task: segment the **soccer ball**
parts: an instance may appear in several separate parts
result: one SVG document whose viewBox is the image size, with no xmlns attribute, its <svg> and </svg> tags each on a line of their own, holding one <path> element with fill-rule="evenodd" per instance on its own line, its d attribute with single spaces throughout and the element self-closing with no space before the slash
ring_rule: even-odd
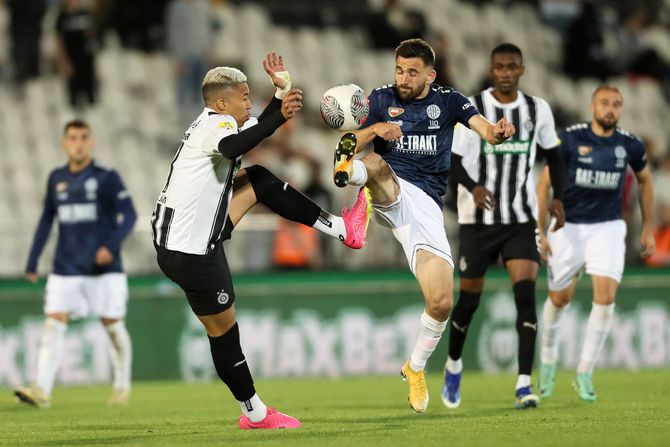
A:
<svg viewBox="0 0 670 447">
<path fill-rule="evenodd" d="M 364 92 L 360 87 L 354 84 L 337 85 L 329 89 L 322 95 L 320 105 L 321 115 L 326 124 L 335 130 L 350 131 L 358 129 L 365 121 L 369 112 L 369 104 Z"/>
</svg>

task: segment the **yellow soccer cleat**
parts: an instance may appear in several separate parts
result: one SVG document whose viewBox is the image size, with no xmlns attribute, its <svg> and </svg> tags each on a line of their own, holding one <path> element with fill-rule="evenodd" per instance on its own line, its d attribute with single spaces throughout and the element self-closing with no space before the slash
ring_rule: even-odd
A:
<svg viewBox="0 0 670 447">
<path fill-rule="evenodd" d="M 429 401 L 429 397 L 425 380 L 424 371 L 413 371 L 409 365 L 409 360 L 403 366 L 401 370 L 401 377 L 409 386 L 408 400 L 412 409 L 418 413 L 423 413 L 427 409 Z"/>
<path fill-rule="evenodd" d="M 48 408 L 51 406 L 49 397 L 39 388 L 35 386 L 31 387 L 20 387 L 15 390 L 14 393 L 17 402 L 23 403 L 41 408 Z"/>
<path fill-rule="evenodd" d="M 337 187 L 343 187 L 347 185 L 352 174 L 354 157 L 357 147 L 357 140 L 355 134 L 351 133 L 347 133 L 343 135 L 338 143 L 335 153 L 334 162 L 334 181 Z"/>
</svg>

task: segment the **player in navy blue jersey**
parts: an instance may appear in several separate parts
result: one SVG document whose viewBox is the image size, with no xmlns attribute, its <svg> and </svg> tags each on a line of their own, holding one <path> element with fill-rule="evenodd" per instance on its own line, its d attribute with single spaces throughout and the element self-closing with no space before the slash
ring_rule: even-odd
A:
<svg viewBox="0 0 670 447">
<path fill-rule="evenodd" d="M 488 121 L 465 96 L 451 89 L 431 84 L 435 78 L 433 49 L 421 39 L 411 39 L 402 42 L 396 50 L 395 83 L 375 89 L 369 96 L 370 112 L 363 129 L 343 135 L 336 150 L 335 175 L 353 185 L 364 185 L 369 188 L 372 198 L 374 214 L 380 223 L 391 228 L 395 237 L 402 245 L 410 268 L 418 280 L 426 303 L 416 344 L 409 360 L 402 366 L 401 375 L 409 384 L 409 401 L 414 412 L 426 411 L 429 399 L 424 376 L 425 365 L 437 345 L 446 326 L 453 302 L 453 262 L 444 227 L 441 196 L 446 192 L 454 127 L 458 123 L 468 126 L 490 144 L 500 144 L 515 133 L 514 126 L 504 117 L 494 124 Z M 490 194 L 482 187 L 474 198 L 478 206 L 490 206 Z M 371 141 L 375 150 L 361 159 L 353 159 L 357 148 L 366 146 Z"/>
<path fill-rule="evenodd" d="M 546 214 L 549 183 L 546 170 L 537 187 L 539 211 L 538 220 L 543 257 L 548 257 L 549 296 L 544 305 L 541 344 L 541 363 L 539 387 L 542 396 L 550 397 L 554 388 L 560 325 L 565 309 L 573 298 L 577 276 L 584 270 L 592 277 L 593 302 L 585 333 L 583 347 L 574 384 L 580 399 L 593 402 L 596 398 L 592 380 L 593 370 L 613 322 L 615 296 L 624 268 L 626 226 L 622 218 L 622 199 L 625 173 L 629 165 L 637 178 L 643 227 L 640 239 L 643 257 L 651 256 L 656 248 L 652 229 L 653 183 L 646 159 L 644 145 L 639 139 L 616 126 L 623 109 L 623 98 L 616 87 L 605 85 L 594 90 L 591 103 L 592 121 L 571 126 L 560 134 L 560 149 L 566 165 L 564 202 L 566 215 L 566 227 L 546 235 Z"/>
<path fill-rule="evenodd" d="M 44 310 L 46 319 L 38 353 L 36 382 L 32 387 L 17 389 L 15 393 L 20 401 L 40 407 L 48 407 L 54 380 L 62 358 L 65 333 L 69 320 L 89 316 L 99 317 L 110 337 L 110 351 L 113 368 L 114 388 L 110 404 L 124 404 L 128 401 L 130 390 L 132 350 L 129 336 L 124 323 L 128 296 L 127 280 L 122 268 L 120 253 L 121 244 L 131 231 L 136 220 L 136 213 L 129 195 L 118 173 L 95 163 L 91 154 L 94 144 L 89 125 L 82 120 L 72 120 L 65 125 L 62 146 L 68 157 L 66 165 L 51 172 L 48 180 L 44 208 L 35 234 L 26 269 L 26 278 L 35 283 L 38 277 L 37 267 L 38 259 L 47 241 L 54 218 L 58 219 L 58 240 L 52 270 L 47 279 Z"/>
</svg>

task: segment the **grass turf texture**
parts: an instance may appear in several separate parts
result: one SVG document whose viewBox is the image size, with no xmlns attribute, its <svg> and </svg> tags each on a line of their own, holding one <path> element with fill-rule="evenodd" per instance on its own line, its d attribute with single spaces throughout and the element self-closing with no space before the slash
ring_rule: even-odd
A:
<svg viewBox="0 0 670 447">
<path fill-rule="evenodd" d="M 441 376 L 432 374 L 427 378 L 432 400 L 425 414 L 413 414 L 406 400 L 406 385 L 397 377 L 346 378 L 341 380 L 313 379 L 267 380 L 257 383 L 258 391 L 267 403 L 301 419 L 304 426 L 297 430 L 240 432 L 237 428 L 238 406 L 221 383 L 187 384 L 172 382 L 142 382 L 135 384 L 131 404 L 123 408 L 108 407 L 105 403 L 110 393 L 109 387 L 87 387 L 55 388 L 52 409 L 41 410 L 13 403 L 9 389 L 2 390 L 6 397 L 0 404 L 0 445 L 80 446 L 85 445 L 286 445 L 294 446 L 429 445 L 475 446 L 488 445 L 541 446 L 598 445 L 615 446 L 667 445 L 670 435 L 670 370 L 648 370 L 638 372 L 616 371 L 598 371 L 593 378 L 599 401 L 591 403 L 580 402 L 571 387 L 573 372 L 559 372 L 554 397 L 542 401 L 538 409 L 521 411 L 512 409 L 514 376 L 466 373 L 462 387 L 462 404 L 458 410 L 446 410 L 440 399 Z"/>
</svg>

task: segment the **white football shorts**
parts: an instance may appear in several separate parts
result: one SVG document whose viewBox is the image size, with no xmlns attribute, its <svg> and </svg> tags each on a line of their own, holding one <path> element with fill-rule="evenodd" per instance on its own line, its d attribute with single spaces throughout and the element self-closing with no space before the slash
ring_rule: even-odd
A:
<svg viewBox="0 0 670 447">
<path fill-rule="evenodd" d="M 416 275 L 415 271 L 416 263 L 416 251 L 421 250 L 426 250 L 447 261 L 453 269 L 454 265 L 444 226 L 444 219 L 442 210 L 433 199 L 418 187 L 396 176 L 400 187 L 400 192 L 397 200 L 392 204 L 385 206 L 373 204 L 375 220 L 382 225 L 391 228 L 396 239 L 401 243 L 412 273 Z"/>
<path fill-rule="evenodd" d="M 558 291 L 567 288 L 573 278 L 585 270 L 587 274 L 612 278 L 620 283 L 624 268 L 626 228 L 624 220 L 614 220 L 605 222 L 586 224 L 566 223 L 564 227 L 555 232 L 548 232 L 548 241 L 552 250 L 552 255 L 548 260 L 548 283 L 550 291 Z"/>
<path fill-rule="evenodd" d="M 69 314 L 72 319 L 88 317 L 94 317 L 114 319 L 122 319 L 126 315 L 128 296 L 128 285 L 125 273 L 108 273 L 97 276 L 66 276 L 51 274 L 47 278 L 44 310 L 45 314 L 57 312 Z"/>
</svg>

